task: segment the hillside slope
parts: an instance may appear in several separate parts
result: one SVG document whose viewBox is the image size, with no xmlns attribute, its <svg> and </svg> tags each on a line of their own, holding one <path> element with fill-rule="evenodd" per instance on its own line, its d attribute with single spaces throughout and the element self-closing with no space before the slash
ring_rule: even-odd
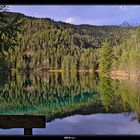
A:
<svg viewBox="0 0 140 140">
<path fill-rule="evenodd" d="M 26 16 L 24 14 L 7 12 L 5 14 L 10 18 L 17 16 L 24 20 L 21 33 L 19 34 L 17 47 L 16 45 L 13 51 L 10 47 L 8 51 L 2 50 L 5 55 L 5 59 L 8 63 L 8 69 L 27 70 L 49 70 L 64 70 L 69 71 L 67 70 L 96 69 L 98 66 L 100 54 L 100 49 L 105 41 L 109 42 L 112 47 L 118 45 L 122 43 L 129 38 L 135 29 L 136 28 L 131 28 L 116 26 L 102 26 L 82 25 L 78 25 L 70 24 L 62 22 L 57 22 L 48 18 L 38 18 Z"/>
</svg>

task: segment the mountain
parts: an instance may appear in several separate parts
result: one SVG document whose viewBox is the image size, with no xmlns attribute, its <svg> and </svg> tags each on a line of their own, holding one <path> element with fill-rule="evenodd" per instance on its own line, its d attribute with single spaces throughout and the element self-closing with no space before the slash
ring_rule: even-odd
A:
<svg viewBox="0 0 140 140">
<path fill-rule="evenodd" d="M 91 48 L 96 48 L 101 47 L 103 42 L 107 39 L 113 38 L 113 44 L 115 45 L 122 42 L 122 40 L 130 35 L 130 30 L 132 30 L 131 26 L 129 26 L 129 24 L 125 22 L 123 25 L 123 27 L 121 26 L 98 26 L 85 24 L 79 25 L 77 25 L 66 23 L 59 21 L 57 22 L 49 18 L 37 18 L 28 16 L 24 16 L 26 15 L 20 13 L 16 13 L 6 12 L 7 16 L 9 16 L 9 18 L 13 17 L 18 16 L 25 19 L 24 30 L 25 28 L 25 30 L 24 34 L 26 38 L 28 36 L 29 38 L 35 35 L 36 36 L 42 36 L 48 32 L 48 36 L 50 33 L 49 33 L 50 31 L 52 35 L 51 40 L 53 36 L 55 38 L 56 38 L 57 45 L 60 44 L 62 38 L 63 39 L 67 37 L 65 36 L 69 36 L 69 38 L 73 37 L 71 44 L 72 44 L 76 45 L 77 47 L 88 48 L 93 47 Z M 70 43 L 71 42 L 63 44 L 69 46 L 70 44 Z M 49 41 L 48 39 L 47 42 Z"/>
<path fill-rule="evenodd" d="M 124 22 L 119 26 L 124 27 L 132 28 L 140 26 L 140 23 L 138 22 L 132 22 L 134 21 L 128 22 L 126 21 Z"/>
<path fill-rule="evenodd" d="M 133 25 L 126 21 L 124 22 L 119 26 L 126 27 L 133 27 Z"/>
<path fill-rule="evenodd" d="M 63 69 L 67 70 L 72 69 L 92 69 L 98 65 L 97 60 L 99 59 L 100 55 L 98 48 L 101 48 L 104 42 L 107 41 L 112 47 L 120 44 L 124 42 L 124 40 L 128 39 L 131 35 L 135 29 L 130 27 L 112 26 L 97 26 L 84 24 L 80 25 L 77 25 L 66 23 L 59 21 L 55 21 L 49 18 L 37 18 L 24 15 L 25 14 L 17 13 L 5 12 L 5 16 L 6 14 L 10 21 L 10 19 L 17 16 L 25 21 L 23 22 L 21 28 L 21 32 L 19 33 L 18 42 L 14 49 L 7 52 L 3 52 L 6 56 L 6 60 L 8 64 L 9 69 L 18 69 L 22 70 L 29 69 Z"/>
</svg>

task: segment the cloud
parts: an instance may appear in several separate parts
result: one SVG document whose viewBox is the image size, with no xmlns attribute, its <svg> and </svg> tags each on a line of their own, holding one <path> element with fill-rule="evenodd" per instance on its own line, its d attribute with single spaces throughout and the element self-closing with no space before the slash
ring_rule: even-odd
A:
<svg viewBox="0 0 140 140">
<path fill-rule="evenodd" d="M 132 8 L 130 9 L 140 8 L 140 6 L 139 5 L 135 5 L 129 6 L 131 5 L 127 6 L 122 5 L 118 7 L 123 10 L 130 8 L 128 9 Z"/>
<path fill-rule="evenodd" d="M 74 19 L 75 18 L 70 17 L 66 19 L 65 18 L 64 22 L 69 23 L 73 23 Z"/>
<path fill-rule="evenodd" d="M 140 6 L 136 5 L 138 6 L 133 6 L 136 8 L 140 8 Z"/>
<path fill-rule="evenodd" d="M 121 5 L 119 8 L 122 9 L 127 9 L 129 7 Z"/>
</svg>

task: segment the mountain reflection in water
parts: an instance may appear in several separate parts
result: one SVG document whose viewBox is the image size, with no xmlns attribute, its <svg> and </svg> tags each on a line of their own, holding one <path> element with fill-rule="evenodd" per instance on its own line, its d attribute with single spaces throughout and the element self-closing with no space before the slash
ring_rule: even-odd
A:
<svg viewBox="0 0 140 140">
<path fill-rule="evenodd" d="M 96 73 L 80 72 L 82 73 L 66 72 L 63 73 L 59 72 L 53 73 L 46 72 L 48 73 L 27 73 L 29 74 L 21 73 L 14 73 L 11 75 L 2 75 L 0 81 L 0 114 L 25 115 L 23 114 L 41 115 L 45 115 L 46 117 L 47 124 L 45 129 L 33 129 L 33 133 L 36 134 L 78 134 L 78 135 L 83 134 L 140 134 L 139 130 L 140 106 L 140 86 L 139 82 L 123 81 L 115 80 L 105 77 L 100 76 Z M 0 129 L 0 134 L 18 134 L 22 133 L 22 129 L 14 129 L 4 130 Z"/>
</svg>

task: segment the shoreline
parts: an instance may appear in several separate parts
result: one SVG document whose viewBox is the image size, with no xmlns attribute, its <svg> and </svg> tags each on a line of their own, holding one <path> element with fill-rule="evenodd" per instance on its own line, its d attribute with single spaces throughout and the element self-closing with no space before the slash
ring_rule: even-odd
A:
<svg viewBox="0 0 140 140">
<path fill-rule="evenodd" d="M 111 71 L 109 77 L 113 78 L 111 79 L 125 80 L 136 80 L 134 81 L 139 80 L 140 80 L 136 74 L 134 74 L 130 73 L 130 74 L 124 71 L 118 70 L 114 71 Z"/>
<path fill-rule="evenodd" d="M 90 69 L 84 70 L 86 69 L 74 70 L 68 70 L 68 71 L 60 69 L 56 70 L 52 69 L 51 71 L 51 69 L 43 70 L 17 70 L 14 69 L 10 71 L 13 72 L 19 72 L 24 73 L 37 72 L 41 72 L 39 73 L 46 72 L 98 72 L 98 70 Z"/>
<path fill-rule="evenodd" d="M 107 77 L 109 77 L 113 79 L 122 80 L 128 80 L 139 81 L 140 79 L 140 77 L 139 77 L 135 74 L 130 73 L 130 74 L 124 71 L 120 70 L 114 70 L 116 71 L 111 71 L 110 74 L 107 75 Z M 59 73 L 64 72 L 75 72 L 77 73 L 82 72 L 95 73 L 93 72 L 97 73 L 100 73 L 100 71 L 98 68 L 97 70 L 91 69 L 83 70 L 85 69 L 76 70 L 72 70 L 66 71 L 61 69 L 55 70 L 48 70 L 50 69 L 46 70 L 17 70 L 13 69 L 12 71 L 11 69 L 11 72 L 15 72 L 28 73 L 34 72 L 37 73 L 35 72 L 39 73 L 58 72 L 58 73 L 61 72 Z"/>
</svg>

